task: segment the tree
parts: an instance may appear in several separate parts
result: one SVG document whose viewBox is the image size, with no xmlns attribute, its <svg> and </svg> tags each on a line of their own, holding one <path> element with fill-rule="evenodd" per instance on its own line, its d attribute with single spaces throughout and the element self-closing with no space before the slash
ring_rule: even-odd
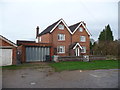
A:
<svg viewBox="0 0 120 90">
<path fill-rule="evenodd" d="M 102 32 L 101 30 L 101 32 L 98 39 L 100 41 L 94 45 L 92 51 L 93 49 L 94 55 L 112 55 L 117 56 L 119 54 L 118 51 L 118 44 L 119 40 L 113 41 L 113 37 L 114 39 L 109 23 L 106 27 L 105 25 L 105 30 L 104 28 Z"/>
<path fill-rule="evenodd" d="M 103 29 L 103 30 L 100 34 L 98 40 L 100 41 L 98 42 L 105 41 L 113 41 L 113 36 L 109 23 L 106 27 L 105 25 L 105 29 Z"/>
</svg>

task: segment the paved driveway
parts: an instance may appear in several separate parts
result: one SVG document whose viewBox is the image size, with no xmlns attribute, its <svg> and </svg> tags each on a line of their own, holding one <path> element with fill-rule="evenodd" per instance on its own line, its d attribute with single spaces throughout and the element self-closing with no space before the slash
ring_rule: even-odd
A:
<svg viewBox="0 0 120 90">
<path fill-rule="evenodd" d="M 118 88 L 118 69 L 100 70 L 86 70 L 82 71 L 80 70 L 70 71 L 54 72 L 54 70 L 50 67 L 45 64 L 43 68 L 30 68 L 14 70 L 3 70 L 3 74 L 2 72 L 3 78 L 3 88 Z"/>
</svg>

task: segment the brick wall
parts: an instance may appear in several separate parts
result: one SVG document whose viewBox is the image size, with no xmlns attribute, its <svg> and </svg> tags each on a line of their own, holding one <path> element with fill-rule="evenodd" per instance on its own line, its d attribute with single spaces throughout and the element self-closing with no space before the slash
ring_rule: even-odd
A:
<svg viewBox="0 0 120 90">
<path fill-rule="evenodd" d="M 86 53 L 85 54 L 83 53 L 80 54 L 82 55 L 86 55 L 84 54 L 88 55 L 89 55 L 90 50 L 89 46 L 90 42 L 90 39 L 88 34 L 84 28 L 83 32 L 80 32 L 78 29 L 72 36 L 72 43 L 77 42 L 79 42 L 81 46 L 85 46 L 86 48 Z M 85 36 L 86 38 L 86 42 L 80 42 L 80 36 Z M 82 27 L 82 26 L 81 25 L 81 27 Z"/>
<path fill-rule="evenodd" d="M 42 43 L 51 43 L 51 34 L 47 33 L 48 34 L 45 34 L 39 37 L 39 41 L 37 42 Z M 41 42 L 40 40 L 41 37 Z"/>
<path fill-rule="evenodd" d="M 52 40 L 51 39 L 53 48 L 57 48 L 57 46 L 65 46 L 65 53 L 63 54 L 56 53 L 58 54 L 56 55 L 67 56 L 69 55 L 69 46 L 71 43 L 71 35 L 65 26 L 64 30 L 57 29 L 59 28 L 57 26 L 55 29 L 51 34 Z M 65 41 L 58 41 L 58 34 L 65 34 Z M 59 23 L 62 24 L 64 23 Z"/>
</svg>

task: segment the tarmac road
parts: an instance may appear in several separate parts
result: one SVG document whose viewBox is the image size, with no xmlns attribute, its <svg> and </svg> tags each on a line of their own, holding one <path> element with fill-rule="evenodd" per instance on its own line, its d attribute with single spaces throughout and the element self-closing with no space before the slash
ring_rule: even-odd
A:
<svg viewBox="0 0 120 90">
<path fill-rule="evenodd" d="M 99 70 L 83 70 L 85 71 L 80 70 L 70 71 L 54 72 L 55 71 L 51 69 L 53 68 L 47 67 L 40 69 L 37 68 L 37 69 L 26 68 L 28 69 L 9 70 L 3 70 L 2 76 L 3 74 L 2 81 L 2 87 L 5 88 L 118 88 L 118 69 Z"/>
</svg>

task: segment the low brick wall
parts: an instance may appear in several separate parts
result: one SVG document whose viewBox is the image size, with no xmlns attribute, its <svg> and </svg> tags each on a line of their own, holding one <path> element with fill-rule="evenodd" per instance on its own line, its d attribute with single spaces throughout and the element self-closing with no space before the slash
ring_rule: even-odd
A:
<svg viewBox="0 0 120 90">
<path fill-rule="evenodd" d="M 84 56 L 59 56 L 58 59 L 58 61 L 84 61 L 85 60 Z M 104 56 L 94 56 L 90 55 L 89 57 L 89 61 L 98 60 L 106 60 L 106 57 Z"/>
<path fill-rule="evenodd" d="M 62 61 L 83 61 L 84 57 L 83 59 L 83 56 L 62 56 L 57 58 L 59 59 L 57 60 Z"/>
<path fill-rule="evenodd" d="M 106 56 L 100 56 L 90 55 L 89 57 L 90 61 L 97 60 L 106 60 Z"/>
</svg>

